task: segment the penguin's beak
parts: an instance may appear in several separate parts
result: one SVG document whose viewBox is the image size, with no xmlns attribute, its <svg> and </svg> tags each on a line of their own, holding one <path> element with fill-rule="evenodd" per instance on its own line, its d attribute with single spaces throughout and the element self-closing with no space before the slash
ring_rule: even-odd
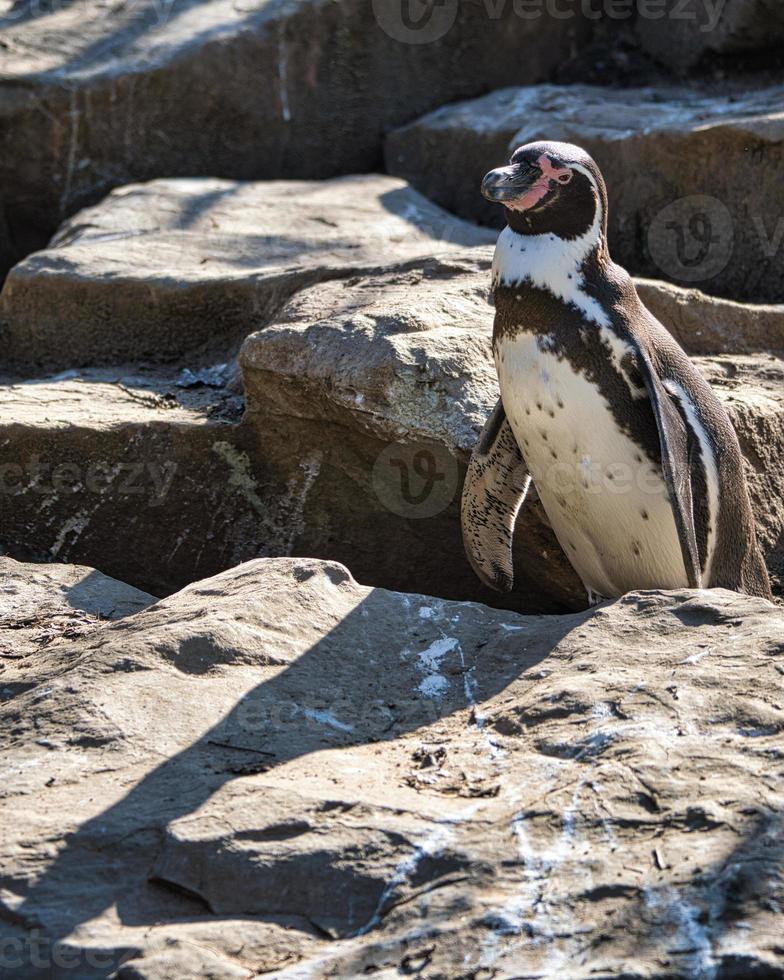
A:
<svg viewBox="0 0 784 980">
<path fill-rule="evenodd" d="M 519 198 L 532 188 L 537 179 L 541 177 L 541 172 L 538 168 L 527 165 L 514 164 L 494 169 L 486 174 L 482 181 L 481 188 L 481 193 L 487 200 L 498 203 L 502 203 Z"/>
</svg>

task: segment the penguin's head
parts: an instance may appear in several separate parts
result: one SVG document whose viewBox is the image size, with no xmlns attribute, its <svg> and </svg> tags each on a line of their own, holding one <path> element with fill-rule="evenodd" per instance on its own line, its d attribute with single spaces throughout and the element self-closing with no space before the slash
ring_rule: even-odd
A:
<svg viewBox="0 0 784 980">
<path fill-rule="evenodd" d="M 517 148 L 512 155 L 509 165 L 492 170 L 482 179 L 481 192 L 486 199 L 504 205 L 508 225 L 514 230 L 529 235 L 551 233 L 567 241 L 587 234 L 593 226 L 604 233 L 606 226 L 607 198 L 603 177 L 593 159 L 581 148 L 572 144 L 557 142 L 533 142 Z"/>
</svg>

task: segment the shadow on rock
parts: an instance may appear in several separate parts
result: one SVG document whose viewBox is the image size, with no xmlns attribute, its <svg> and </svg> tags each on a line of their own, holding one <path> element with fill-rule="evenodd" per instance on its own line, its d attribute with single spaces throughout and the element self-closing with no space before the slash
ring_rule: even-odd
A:
<svg viewBox="0 0 784 980">
<path fill-rule="evenodd" d="M 393 740 L 463 711 L 466 725 L 482 731 L 481 704 L 546 657 L 563 635 L 592 614 L 561 617 L 520 643 L 529 620 L 483 607 L 359 587 L 342 566 L 309 560 L 252 562 L 189 588 L 139 615 L 104 629 L 99 639 L 69 648 L 42 683 L 14 700 L 15 720 L 66 733 L 67 752 L 102 747 L 102 771 L 169 754 L 119 799 L 63 837 L 59 852 L 5 919 L 29 929 L 39 927 L 53 944 L 113 906 L 123 924 L 151 924 L 172 915 L 172 902 L 160 887 L 180 893 L 182 918 L 210 914 L 288 918 L 294 925 L 333 937 L 354 935 L 373 926 L 403 853 L 419 852 L 418 879 L 460 876 L 465 866 L 459 853 L 429 856 L 411 814 L 396 808 L 380 827 L 364 804 L 297 795 L 280 788 L 249 786 L 218 815 L 203 811 L 207 801 L 236 781 L 326 750 Z M 101 727 L 97 704 L 117 706 L 124 699 L 128 727 Z M 25 885 L 5 879 L 10 892 L 19 894 Z M 75 781 L 86 776 L 76 764 Z M 28 963 L 27 977 L 39 976 Z"/>
</svg>

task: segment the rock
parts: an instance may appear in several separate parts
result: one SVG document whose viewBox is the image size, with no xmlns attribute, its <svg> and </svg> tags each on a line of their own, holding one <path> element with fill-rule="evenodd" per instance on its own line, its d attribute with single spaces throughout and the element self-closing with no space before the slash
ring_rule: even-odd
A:
<svg viewBox="0 0 784 980">
<path fill-rule="evenodd" d="M 0 495 L 3 517 L 0 542 L 9 554 L 30 560 L 79 561 L 96 567 L 158 595 L 167 594 L 204 574 L 209 575 L 257 554 L 275 524 L 281 536 L 287 532 L 276 524 L 276 503 L 289 508 L 290 500 L 266 503 L 255 493 L 254 468 L 235 423 L 241 413 L 241 399 L 218 388 L 180 388 L 177 375 L 168 377 L 136 371 L 104 369 L 0 386 Z"/>
<path fill-rule="evenodd" d="M 28 687 L 1 706 L 0 745 L 4 766 L 0 851 L 4 871 L 0 931 L 5 965 L 34 980 L 57 975 L 64 959 L 80 978 L 273 977 L 388 975 L 459 976 L 782 976 L 779 908 L 784 899 L 781 666 L 783 612 L 765 601 L 726 592 L 633 593 L 595 610 L 561 617 L 535 617 L 359 586 L 341 565 L 310 560 L 260 560 L 197 584 L 100 633 L 27 658 Z"/>
<path fill-rule="evenodd" d="M 85 566 L 57 564 L 24 564 L 7 557 L 0 557 L 0 663 L 22 659 L 34 651 L 58 641 L 72 639 L 92 632 L 105 621 L 116 620 L 140 611 L 156 601 L 154 597 Z M 3 669 L 0 665 L 0 691 L 3 691 Z"/>
<path fill-rule="evenodd" d="M 770 49 L 784 41 L 784 13 L 776 0 L 730 0 L 717 4 L 708 4 L 694 0 L 667 0 L 664 4 L 652 4 L 653 16 L 644 16 L 641 8 L 638 12 L 635 28 L 643 49 L 667 67 L 680 71 L 685 71 L 717 55 L 732 55 Z"/>
<path fill-rule="evenodd" d="M 398 0 L 340 0 L 264 0 L 195 2 L 191 0 L 143 0 L 120 6 L 91 0 L 48 8 L 34 0 L 4 3 L 0 25 L 4 39 L 0 64 L 0 274 L 25 254 L 42 246 L 64 217 L 102 197 L 112 187 L 162 176 L 218 175 L 229 178 L 322 178 L 377 169 L 385 131 L 445 102 L 478 94 L 500 85 L 542 80 L 591 30 L 576 1 L 570 18 L 519 18 L 509 3 L 489 14 L 481 4 L 448 2 L 429 11 L 401 6 Z"/>
<path fill-rule="evenodd" d="M 396 179 L 373 175 L 318 182 L 238 182 L 210 179 L 164 180 L 121 188 L 93 208 L 82 211 L 61 227 L 49 248 L 26 259 L 11 270 L 0 297 L 0 334 L 7 368 L 30 373 L 97 365 L 201 359 L 205 364 L 225 359 L 251 331 L 263 325 L 294 291 L 313 282 L 365 272 L 492 240 L 493 236 L 446 213 Z"/>
<path fill-rule="evenodd" d="M 478 186 L 485 171 L 507 159 L 512 148 L 537 139 L 563 140 L 584 146 L 595 158 L 605 176 L 609 194 L 609 238 L 613 258 L 634 273 L 661 278 L 738 299 L 778 302 L 784 292 L 784 265 L 780 260 L 782 241 L 772 203 L 782 197 L 784 129 L 779 111 L 783 90 L 779 87 L 732 95 L 669 87 L 615 90 L 587 85 L 561 86 L 541 85 L 501 90 L 472 101 L 444 107 L 390 134 L 385 145 L 388 171 L 403 177 L 439 204 L 469 219 L 498 224 L 502 221 L 501 209 L 481 199 Z"/>
<path fill-rule="evenodd" d="M 755 304 L 739 303 L 707 295 L 696 289 L 685 289 L 660 280 L 636 279 L 636 288 L 643 302 L 691 354 L 712 354 L 730 351 L 739 353 L 784 352 L 784 304 Z"/>
</svg>

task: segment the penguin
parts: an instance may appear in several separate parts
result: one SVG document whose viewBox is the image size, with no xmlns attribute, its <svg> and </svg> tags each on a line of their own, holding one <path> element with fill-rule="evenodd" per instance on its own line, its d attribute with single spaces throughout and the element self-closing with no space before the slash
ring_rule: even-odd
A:
<svg viewBox="0 0 784 980">
<path fill-rule="evenodd" d="M 769 577 L 757 540 L 740 447 L 732 423 L 715 393 L 665 327 L 643 305 L 627 272 L 611 260 L 607 242 L 607 191 L 599 168 L 583 148 L 560 142 L 532 142 L 516 149 L 508 165 L 490 171 L 481 182 L 482 196 L 503 206 L 507 224 L 497 240 L 492 273 L 495 313 L 492 346 L 501 395 L 472 453 L 462 495 L 462 530 L 467 556 L 482 582 L 502 592 L 513 586 L 512 543 L 515 521 L 533 483 L 557 539 L 585 587 L 590 605 L 636 590 L 722 587 L 770 599 Z"/>
</svg>

